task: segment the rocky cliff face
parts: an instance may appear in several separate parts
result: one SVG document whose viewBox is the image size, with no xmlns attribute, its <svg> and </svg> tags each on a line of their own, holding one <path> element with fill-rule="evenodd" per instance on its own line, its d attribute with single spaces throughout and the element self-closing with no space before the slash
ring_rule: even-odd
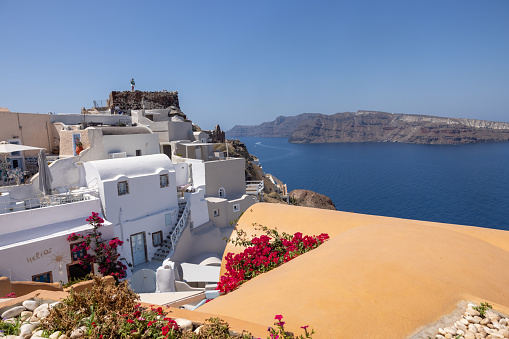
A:
<svg viewBox="0 0 509 339">
<path fill-rule="evenodd" d="M 297 143 L 329 143 L 352 142 L 394 142 L 428 144 L 455 144 L 489 142 L 509 141 L 509 123 L 469 119 L 452 118 L 367 111 L 359 111 L 355 113 L 348 112 L 331 115 L 315 114 L 304 114 L 294 117 L 288 117 L 249 128 L 245 126 L 241 128 L 235 127 L 227 133 L 231 135 L 242 132 L 241 136 L 288 137 L 290 142 Z M 277 132 L 283 125 L 288 129 L 283 133 Z"/>
<path fill-rule="evenodd" d="M 334 204 L 330 198 L 324 195 L 308 190 L 297 189 L 289 192 L 290 202 L 295 205 L 300 206 L 310 207 L 324 209 L 337 210 Z"/>
</svg>

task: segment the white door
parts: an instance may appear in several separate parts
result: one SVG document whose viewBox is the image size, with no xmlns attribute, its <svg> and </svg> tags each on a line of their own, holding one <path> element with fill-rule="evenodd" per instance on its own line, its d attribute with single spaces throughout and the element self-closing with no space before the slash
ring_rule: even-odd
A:
<svg viewBox="0 0 509 339">
<path fill-rule="evenodd" d="M 196 147 L 195 150 L 196 155 L 196 159 L 198 159 L 202 160 L 202 154 L 201 149 L 200 147 Z"/>
<path fill-rule="evenodd" d="M 143 231 L 142 233 L 138 233 L 133 235 L 131 235 L 131 245 L 133 261 L 133 265 L 138 265 L 138 264 L 146 262 L 145 241 L 145 234 Z"/>
</svg>

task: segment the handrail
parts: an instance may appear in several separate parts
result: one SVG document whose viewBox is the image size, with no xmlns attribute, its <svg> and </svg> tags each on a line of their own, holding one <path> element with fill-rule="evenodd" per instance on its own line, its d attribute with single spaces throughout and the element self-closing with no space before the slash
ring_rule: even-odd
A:
<svg viewBox="0 0 509 339">
<path fill-rule="evenodd" d="M 262 192 L 264 188 L 264 184 L 263 180 L 261 181 L 246 181 L 246 187 L 252 188 L 250 187 L 256 186 L 257 193 L 258 193 Z"/>
<path fill-rule="evenodd" d="M 179 239 L 184 230 L 187 225 L 188 217 L 190 213 L 190 211 L 191 199 L 188 199 L 182 215 L 171 235 L 170 242 L 171 240 L 171 250 L 175 250 L 177 244 Z"/>
<path fill-rule="evenodd" d="M 10 281 L 30 281 L 30 280 L 14 272 L 10 269 L 2 266 L 0 264 L 0 269 L 3 269 L 8 271 L 9 272 L 9 276 L 8 276 Z M 12 276 L 13 274 L 22 279 L 20 280 L 12 280 Z M 0 274 L 6 276 L 5 274 L 0 271 Z"/>
</svg>

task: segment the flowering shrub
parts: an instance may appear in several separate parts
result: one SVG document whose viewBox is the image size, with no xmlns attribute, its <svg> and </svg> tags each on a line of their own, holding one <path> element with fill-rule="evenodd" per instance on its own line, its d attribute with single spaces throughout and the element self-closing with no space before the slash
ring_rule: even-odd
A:
<svg viewBox="0 0 509 339">
<path fill-rule="evenodd" d="M 2 298 L 16 298 L 16 296 L 14 292 L 13 292 L 11 293 L 10 293 L 6 295 Z"/>
<path fill-rule="evenodd" d="M 155 308 L 153 307 L 149 310 L 141 310 L 138 303 L 136 309 L 133 313 L 121 315 L 124 319 L 120 326 L 119 334 L 123 337 L 158 338 L 164 337 L 165 338 L 178 338 L 180 333 L 177 323 L 172 319 L 165 316 L 162 307 Z"/>
<path fill-rule="evenodd" d="M 106 241 L 101 239 L 102 234 L 98 229 L 103 225 L 104 221 L 97 212 L 92 212 L 92 215 L 85 220 L 93 226 L 93 230 L 89 235 L 84 235 L 73 233 L 66 238 L 70 243 L 79 240 L 83 240 L 82 242 L 73 247 L 72 251 L 75 252 L 84 251 L 85 255 L 79 259 L 79 263 L 84 267 L 96 262 L 99 266 L 99 272 L 103 275 L 112 275 L 117 279 L 121 279 L 125 277 L 127 267 L 117 259 L 120 256 L 117 252 L 117 247 L 122 245 L 124 242 L 116 238 Z M 85 252 L 91 250 L 92 248 L 95 254 L 90 254 L 90 252 Z"/>
<path fill-rule="evenodd" d="M 230 333 L 229 324 L 218 318 L 210 318 L 201 326 L 198 334 L 193 331 L 184 331 L 167 314 L 169 310 L 158 306 L 145 307 L 138 302 L 139 296 L 130 289 L 126 281 L 122 282 L 117 285 L 107 283 L 105 278 L 94 276 L 92 287 L 81 292 L 75 292 L 72 288 L 67 298 L 63 299 L 61 304 L 51 308 L 48 316 L 40 321 L 40 328 L 43 332 L 45 337 L 58 331 L 68 337 L 77 328 L 81 328 L 84 332 L 83 338 L 108 339 L 128 338 L 133 339 L 208 339 L 212 338 L 225 339 L 241 338 L 246 339 L 253 339 L 252 335 L 244 331 L 240 334 Z M 277 315 L 276 329 L 269 328 L 270 338 L 293 338 L 290 334 L 285 332 L 282 316 Z M 19 328 L 23 322 L 18 319 L 16 323 L 8 323 L 0 320 L 0 338 L 2 331 L 6 334 L 19 335 Z M 305 325 L 306 336 L 299 336 L 298 339 L 310 338 L 314 332 L 308 333 Z"/>
<path fill-rule="evenodd" d="M 281 315 L 276 315 L 274 324 L 276 328 L 271 327 L 267 328 L 270 334 L 270 339 L 294 339 L 292 338 L 303 339 L 312 338 L 312 335 L 315 333 L 313 329 L 309 333 L 307 329 L 309 327 L 308 325 L 304 326 L 301 326 L 305 333 L 306 334 L 295 337 L 291 333 L 287 333 L 284 328 L 285 323 L 286 322 L 282 321 L 283 316 Z"/>
<path fill-rule="evenodd" d="M 323 233 L 318 236 L 304 236 L 300 231 L 292 235 L 282 232 L 280 235 L 276 229 L 270 229 L 264 226 L 258 226 L 256 230 L 262 230 L 265 234 L 259 237 L 255 237 L 249 241 L 246 237 L 246 232 L 242 230 L 237 230 L 237 238 L 229 241 L 236 246 L 238 245 L 247 247 L 244 251 L 238 254 L 228 253 L 225 259 L 225 264 L 226 272 L 221 278 L 217 289 L 222 292 L 227 293 L 237 288 L 243 283 L 262 273 L 266 272 L 296 257 L 317 247 L 329 238 L 328 234 Z"/>
</svg>

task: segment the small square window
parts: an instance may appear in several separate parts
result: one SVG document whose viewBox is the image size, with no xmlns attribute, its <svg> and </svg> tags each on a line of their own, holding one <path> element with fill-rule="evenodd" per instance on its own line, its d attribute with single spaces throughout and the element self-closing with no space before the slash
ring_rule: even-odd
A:
<svg viewBox="0 0 509 339">
<path fill-rule="evenodd" d="M 160 186 L 161 188 L 166 187 L 170 186 L 169 185 L 169 183 L 168 174 L 162 174 L 164 175 L 160 175 Z"/>
<path fill-rule="evenodd" d="M 75 248 L 77 248 L 80 243 L 74 243 L 76 244 L 71 244 L 70 247 L 71 253 L 72 263 L 78 262 L 79 259 L 83 257 L 87 254 L 85 249 L 81 248 L 78 249 L 80 250 L 74 251 L 72 250 Z"/>
<path fill-rule="evenodd" d="M 156 247 L 162 245 L 163 239 L 162 241 L 163 237 L 162 231 L 160 231 L 152 233 L 153 246 Z"/>
<path fill-rule="evenodd" d="M 118 195 L 124 195 L 129 193 L 128 181 L 122 181 L 117 183 L 118 193 Z"/>
<path fill-rule="evenodd" d="M 234 204 L 233 207 L 233 212 L 236 212 L 240 211 L 240 204 Z"/>
<path fill-rule="evenodd" d="M 136 150 L 135 153 L 136 151 L 136 156 L 141 156 L 142 155 L 141 150 Z"/>
<path fill-rule="evenodd" d="M 213 211 L 213 215 L 214 217 L 218 217 L 219 215 L 219 209 L 214 209 Z"/>
<path fill-rule="evenodd" d="M 32 276 L 32 281 L 38 282 L 51 283 L 53 282 L 52 276 L 52 272 L 50 271 L 51 272 L 47 272 L 35 275 Z"/>
</svg>

